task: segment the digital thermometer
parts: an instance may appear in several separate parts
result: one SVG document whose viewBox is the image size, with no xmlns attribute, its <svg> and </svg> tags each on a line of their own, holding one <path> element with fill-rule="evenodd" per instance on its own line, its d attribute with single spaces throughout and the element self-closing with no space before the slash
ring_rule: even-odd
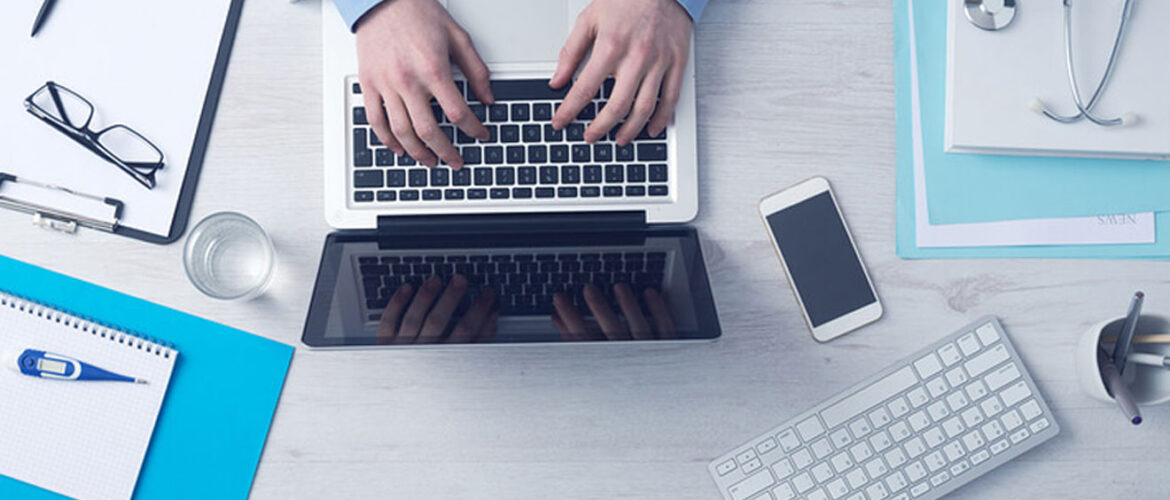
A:
<svg viewBox="0 0 1170 500">
<path fill-rule="evenodd" d="M 127 382 L 145 384 L 145 380 L 120 375 L 66 356 L 33 349 L 26 349 L 16 357 L 15 368 L 22 374 L 35 377 L 68 381 L 106 381 Z"/>
</svg>

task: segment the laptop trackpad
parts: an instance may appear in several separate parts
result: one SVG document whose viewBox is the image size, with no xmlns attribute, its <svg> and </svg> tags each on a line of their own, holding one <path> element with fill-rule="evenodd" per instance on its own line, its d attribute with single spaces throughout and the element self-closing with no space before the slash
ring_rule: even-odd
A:
<svg viewBox="0 0 1170 500">
<path fill-rule="evenodd" d="M 556 62 L 560 50 L 572 26 L 576 12 L 569 13 L 568 2 L 561 0 L 509 0 L 502 2 L 479 0 L 446 0 L 446 4 L 453 18 L 469 32 L 480 55 L 487 64 L 515 63 Z"/>
</svg>

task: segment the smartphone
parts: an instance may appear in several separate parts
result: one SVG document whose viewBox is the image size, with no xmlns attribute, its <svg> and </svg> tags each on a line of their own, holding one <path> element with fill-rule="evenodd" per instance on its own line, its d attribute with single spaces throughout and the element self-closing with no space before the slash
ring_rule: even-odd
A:
<svg viewBox="0 0 1170 500">
<path fill-rule="evenodd" d="M 759 205 L 759 211 L 814 339 L 820 342 L 826 342 L 877 320 L 883 315 L 883 308 L 840 210 L 828 180 L 822 177 L 814 177 L 763 199 Z"/>
</svg>

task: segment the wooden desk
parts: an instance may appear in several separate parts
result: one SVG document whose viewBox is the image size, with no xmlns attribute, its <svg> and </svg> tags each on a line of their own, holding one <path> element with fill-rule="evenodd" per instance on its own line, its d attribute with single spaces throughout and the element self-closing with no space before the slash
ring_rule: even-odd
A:
<svg viewBox="0 0 1170 500">
<path fill-rule="evenodd" d="M 1147 424 L 1132 429 L 1115 409 L 1081 394 L 1073 370 L 1073 347 L 1081 332 L 1100 319 L 1122 314 L 1133 289 L 1145 289 L 1149 311 L 1170 312 L 1170 265 L 1161 262 L 1011 261 L 903 261 L 894 254 L 894 111 L 892 3 L 820 0 L 728 0 L 712 2 L 697 32 L 702 205 L 697 221 L 726 336 L 716 343 L 686 345 L 542 347 L 361 352 L 297 352 L 253 488 L 256 498 L 438 498 L 709 499 L 718 495 L 705 469 L 707 461 L 983 314 L 1000 315 L 1063 425 L 1063 435 L 956 493 L 955 498 L 1156 498 L 1170 489 L 1170 406 L 1146 409 Z M 214 212 L 233 209 L 252 216 L 271 232 L 279 254 L 278 278 L 268 295 L 248 303 L 220 303 L 201 296 L 182 272 L 181 244 L 159 247 L 88 230 L 70 238 L 31 227 L 27 216 L 0 212 L 1 253 L 297 346 L 324 237 L 330 230 L 323 217 L 319 22 L 342 22 L 335 15 L 321 19 L 317 2 L 250 1 L 246 4 L 191 222 Z M 766 194 L 818 173 L 831 179 L 887 308 L 881 322 L 825 346 L 811 340 L 755 212 L 755 202 Z"/>
</svg>

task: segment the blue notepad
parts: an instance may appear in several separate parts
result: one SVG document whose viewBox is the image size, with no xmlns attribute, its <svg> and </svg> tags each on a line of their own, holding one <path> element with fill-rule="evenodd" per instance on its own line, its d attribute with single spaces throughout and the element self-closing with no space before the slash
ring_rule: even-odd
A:
<svg viewBox="0 0 1170 500">
<path fill-rule="evenodd" d="M 1045 218 L 1092 216 L 1111 214 L 1169 211 L 1170 205 L 1170 161 L 1077 159 L 944 153 L 942 149 L 945 121 L 947 38 L 947 5 L 957 1 L 915 1 L 916 36 L 923 115 L 926 178 L 931 223 L 940 224 Z M 1059 24 L 1054 24 L 1054 36 L 1058 36 Z"/>
<path fill-rule="evenodd" d="M 181 352 L 135 490 L 135 498 L 247 498 L 294 350 L 288 346 L 71 278 L 0 256 L 0 287 L 31 300 L 47 304 L 102 322 L 116 325 L 171 343 Z M 61 498 L 56 494 L 0 475 L 0 498 Z"/>
<path fill-rule="evenodd" d="M 1109 258 L 1164 259 L 1170 256 L 1170 239 L 1161 235 L 1170 235 L 1170 217 L 1158 213 L 1157 223 L 1158 243 L 1127 245 L 1043 246 L 985 247 L 973 248 L 920 248 L 916 247 L 912 122 L 910 53 L 909 40 L 908 0 L 894 0 L 896 90 L 897 152 L 896 181 L 897 185 L 897 254 L 904 258 Z M 946 31 L 938 16 L 945 13 L 945 4 L 934 0 L 914 0 L 915 24 L 920 73 L 924 71 L 923 40 L 929 38 L 928 32 Z M 942 131 L 936 130 L 932 141 L 928 132 L 926 139 L 927 149 L 936 148 L 941 151 Z M 925 102 L 926 81 L 925 75 L 920 74 L 920 91 Z M 938 196 L 928 184 L 929 199 Z M 928 106 L 923 106 L 924 116 L 934 111 Z M 938 27 L 931 24 L 938 21 Z M 941 100 L 934 104 L 941 106 Z"/>
</svg>

